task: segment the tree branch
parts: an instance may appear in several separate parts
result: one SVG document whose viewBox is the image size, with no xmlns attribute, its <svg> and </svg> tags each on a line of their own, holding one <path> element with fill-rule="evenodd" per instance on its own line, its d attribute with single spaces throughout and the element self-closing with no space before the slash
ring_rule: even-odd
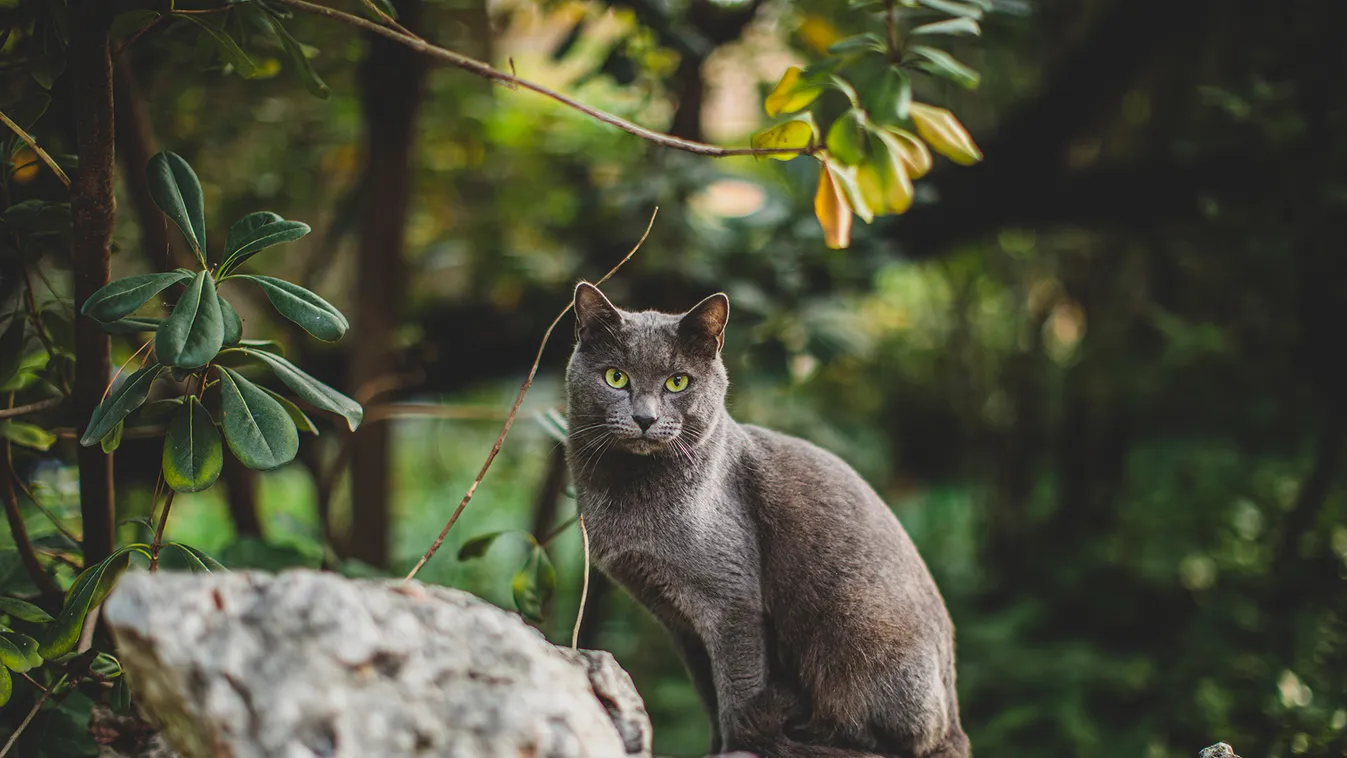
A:
<svg viewBox="0 0 1347 758">
<path fill-rule="evenodd" d="M 70 179 L 65 173 L 55 162 L 46 151 L 37 144 L 33 137 L 0 110 L 0 121 L 24 141 L 55 174 L 65 187 L 70 188 Z"/>
<path fill-rule="evenodd" d="M 0 441 L 0 480 L 0 484 L 4 489 L 4 505 L 7 519 L 17 551 L 26 570 L 37 586 L 48 608 L 59 608 L 62 600 L 62 592 L 51 577 L 42 569 L 23 521 L 14 484 L 17 476 L 13 469 L 11 455 L 11 444 L 9 439 Z"/>
<path fill-rule="evenodd" d="M 0 409 L 0 420 L 16 417 L 38 412 L 59 406 L 66 399 L 63 397 L 55 397 L 44 400 L 34 402 L 26 405 L 10 408 Z"/>
<path fill-rule="evenodd" d="M 481 469 L 455 510 L 434 542 L 405 578 L 404 581 L 412 579 L 441 546 L 448 533 L 470 501 L 500 450 L 537 372 L 544 350 L 551 335 L 557 325 L 574 306 L 569 301 L 565 308 L 559 313 L 546 330 L 540 343 L 532 366 L 498 436 Z M 601 284 L 615 274 L 640 248 L 648 236 L 658 213 L 657 206 L 644 233 L 632 249 L 595 284 Z"/>
<path fill-rule="evenodd" d="M 303 0 L 275 0 L 277 2 L 305 12 L 345 23 L 384 36 L 439 61 L 513 88 L 523 88 L 545 96 L 600 121 L 661 146 L 710 157 L 720 157 L 790 153 L 811 154 L 821 149 L 821 145 L 787 149 L 727 148 L 675 137 L 643 127 L 617 116 L 587 105 L 559 92 L 496 69 L 486 63 L 432 44 L 419 37 L 406 35 L 396 30 L 350 14 Z"/>
</svg>

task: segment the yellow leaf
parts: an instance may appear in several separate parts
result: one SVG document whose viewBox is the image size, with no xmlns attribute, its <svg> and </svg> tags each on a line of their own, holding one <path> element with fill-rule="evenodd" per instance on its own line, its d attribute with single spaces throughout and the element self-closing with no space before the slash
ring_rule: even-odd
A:
<svg viewBox="0 0 1347 758">
<path fill-rule="evenodd" d="M 963 126 L 953 114 L 946 109 L 922 103 L 913 102 L 910 106 L 910 115 L 921 137 L 936 151 L 961 165 L 971 165 L 982 160 L 983 155 Z"/>
<path fill-rule="evenodd" d="M 751 140 L 751 146 L 756 149 L 787 149 L 793 151 L 766 154 L 766 157 L 782 160 L 789 160 L 799 155 L 798 150 L 811 147 L 815 140 L 815 128 L 811 118 L 796 118 L 754 135 Z"/>
<path fill-rule="evenodd" d="M 912 180 L 917 180 L 928 174 L 933 164 L 932 154 L 926 144 L 916 136 L 905 130 L 899 129 L 888 129 L 888 133 L 895 137 L 900 150 L 900 155 Z"/>
<path fill-rule="evenodd" d="M 800 40 L 813 49 L 816 53 L 823 54 L 835 43 L 843 37 L 842 32 L 825 16 L 814 14 L 806 14 L 798 27 L 798 33 Z"/>
<path fill-rule="evenodd" d="M 851 209 L 842 190 L 834 180 L 833 173 L 826 164 L 821 165 L 818 185 L 814 205 L 816 215 L 823 229 L 826 245 L 832 249 L 843 249 L 849 246 L 852 217 Z"/>
<path fill-rule="evenodd" d="M 877 143 L 874 148 L 875 158 L 883 184 L 884 202 L 880 207 L 894 214 L 904 214 L 911 206 L 914 195 L 914 189 L 904 157 L 903 149 L 896 137 L 887 132 L 877 132 Z"/>
<path fill-rule="evenodd" d="M 836 186 L 840 187 L 843 194 L 855 214 L 868 224 L 872 222 L 874 214 L 858 182 L 856 166 L 842 166 L 830 156 L 824 160 Z"/>
<path fill-rule="evenodd" d="M 40 170 L 39 158 L 35 152 L 29 148 L 25 147 L 17 151 L 14 155 L 11 162 L 12 168 L 12 179 L 17 183 L 27 183 L 36 177 Z"/>
<path fill-rule="evenodd" d="M 823 83 L 805 78 L 801 67 L 789 67 L 778 84 L 765 100 L 764 108 L 767 115 L 774 118 L 783 114 L 798 111 L 810 105 L 823 91 Z"/>
</svg>

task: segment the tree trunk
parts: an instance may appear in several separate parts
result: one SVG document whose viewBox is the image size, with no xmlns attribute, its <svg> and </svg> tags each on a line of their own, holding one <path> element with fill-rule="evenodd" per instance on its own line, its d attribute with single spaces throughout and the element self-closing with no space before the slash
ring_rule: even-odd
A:
<svg viewBox="0 0 1347 758">
<path fill-rule="evenodd" d="M 368 53 L 360 71 L 366 134 L 366 179 L 369 190 L 358 249 L 353 356 L 350 366 L 350 387 L 362 401 L 361 389 L 395 371 L 395 356 L 391 349 L 396 329 L 401 320 L 406 291 L 405 228 L 411 181 L 410 158 L 416 117 L 427 67 L 425 58 L 388 39 L 370 35 Z M 351 479 L 353 510 L 351 556 L 381 569 L 388 566 L 390 543 L 391 463 L 389 445 L 392 429 L 386 422 L 362 426 L 353 440 Z M 401 0 L 397 5 L 401 24 L 415 30 L 421 10 L 421 0 Z"/>
<path fill-rule="evenodd" d="M 79 165 L 70 189 L 74 236 L 72 251 L 75 307 L 78 312 L 87 298 L 109 281 L 109 255 L 115 208 L 113 189 L 114 129 L 112 65 L 109 50 L 109 29 L 114 9 L 104 0 L 80 0 L 70 4 L 69 72 L 73 89 Z M 84 560 L 87 566 L 108 557 L 113 547 L 115 517 L 111 458 L 96 445 L 78 450 Z M 99 404 L 110 376 L 110 338 L 91 318 L 78 317 L 75 326 L 77 360 L 73 401 L 79 420 L 88 419 Z"/>
</svg>

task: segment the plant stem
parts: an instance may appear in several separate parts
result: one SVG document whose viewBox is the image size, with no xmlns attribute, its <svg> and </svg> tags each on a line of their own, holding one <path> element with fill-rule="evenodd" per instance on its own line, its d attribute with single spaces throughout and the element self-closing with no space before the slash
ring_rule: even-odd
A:
<svg viewBox="0 0 1347 758">
<path fill-rule="evenodd" d="M 441 546 L 450 530 L 470 501 L 500 450 L 505 440 L 537 372 L 546 345 L 559 321 L 574 307 L 570 301 L 549 325 L 542 338 L 531 368 L 525 380 L 498 436 L 481 469 L 434 542 L 404 579 L 404 581 L 412 579 Z M 633 248 L 611 269 L 594 284 L 600 284 L 612 277 L 640 248 L 650 233 L 659 210 L 656 206 L 645 232 Z M 293 0 L 280 0 L 287 3 Z"/>
<path fill-rule="evenodd" d="M 578 642 L 584 614 L 584 609 L 588 596 L 590 569 L 590 554 L 588 533 L 584 523 L 583 515 L 579 515 L 578 521 L 583 543 L 584 567 L 582 586 L 582 591 L 577 612 L 577 616 L 573 630 L 572 641 L 572 649 L 578 649 Z"/>
<path fill-rule="evenodd" d="M 152 572 L 157 571 L 159 555 L 162 543 L 162 538 L 171 509 L 172 502 L 176 493 L 172 488 L 168 488 L 163 508 L 152 540 L 149 570 Z M 159 490 L 159 486 L 164 483 L 162 470 L 156 488 L 156 494 Z"/>
<path fill-rule="evenodd" d="M 43 693 L 0 751 L 0 758 L 4 758 L 45 703 L 66 680 L 69 675 L 63 675 L 59 680 Z"/>
<path fill-rule="evenodd" d="M 17 495 L 14 485 L 17 476 L 13 469 L 11 454 L 11 442 L 4 438 L 0 443 L 0 484 L 3 488 L 5 513 L 17 551 L 26 570 L 39 589 L 45 603 L 51 608 L 57 608 L 61 605 L 62 592 L 51 577 L 43 570 L 27 532 L 19 506 Z"/>
<path fill-rule="evenodd" d="M 46 151 L 37 144 L 33 137 L 0 110 L 0 121 L 24 141 L 53 172 L 68 190 L 71 185 L 71 181 L 64 171 L 60 168 Z"/>
<path fill-rule="evenodd" d="M 0 420 L 26 415 L 57 407 L 66 399 L 62 397 L 56 397 L 10 408 L 0 409 Z"/>
</svg>

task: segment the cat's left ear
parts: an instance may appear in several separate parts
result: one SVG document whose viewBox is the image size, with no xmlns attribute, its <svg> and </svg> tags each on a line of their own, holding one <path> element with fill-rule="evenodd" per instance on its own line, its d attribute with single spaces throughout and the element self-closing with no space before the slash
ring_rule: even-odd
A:
<svg viewBox="0 0 1347 758">
<path fill-rule="evenodd" d="M 729 317 L 729 299 L 724 293 L 717 293 L 706 298 L 684 315 L 679 324 L 679 335 L 698 346 L 714 347 L 713 353 L 718 354 L 723 347 L 724 331 Z"/>
</svg>

